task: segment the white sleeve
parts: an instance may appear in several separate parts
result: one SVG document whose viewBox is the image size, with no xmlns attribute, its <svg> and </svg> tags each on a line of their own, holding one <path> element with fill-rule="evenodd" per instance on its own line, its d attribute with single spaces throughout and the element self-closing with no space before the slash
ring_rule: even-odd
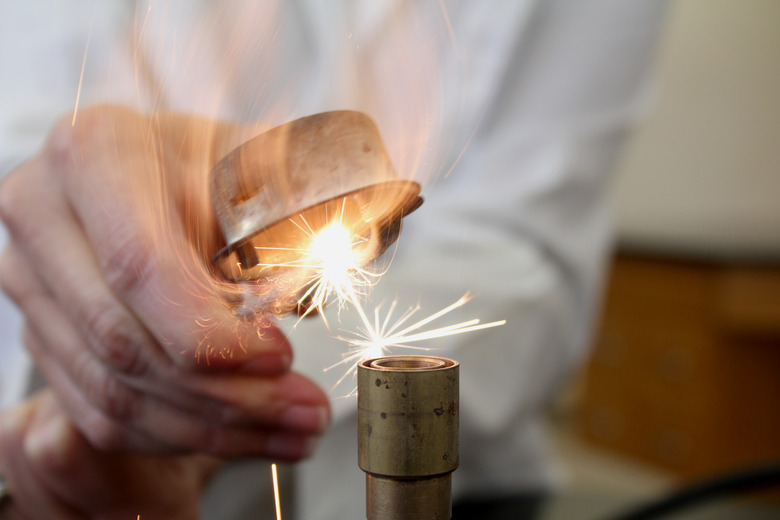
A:
<svg viewBox="0 0 780 520">
<path fill-rule="evenodd" d="M 643 107 L 652 53 L 663 19 L 664 3 L 651 0 L 636 2 L 606 1 L 584 2 L 544 1 L 518 13 L 514 24 L 489 23 L 484 4 L 460 4 L 450 10 L 462 74 L 461 121 L 480 123 L 453 172 L 426 189 L 426 203 L 405 220 L 394 260 L 374 292 L 374 301 L 397 298 L 402 306 L 422 302 L 421 316 L 440 309 L 469 291 L 474 299 L 447 319 L 447 324 L 474 317 L 487 321 L 507 319 L 505 326 L 420 344 L 435 354 L 453 357 L 461 363 L 461 465 L 454 475 L 455 495 L 510 493 L 549 486 L 555 478 L 547 460 L 541 418 L 545 407 L 587 352 L 610 242 L 608 195 L 609 174 L 626 131 Z M 303 466 L 301 502 L 340 508 L 327 497 L 345 497 L 347 484 L 359 494 L 360 470 L 349 484 L 326 477 L 328 473 L 355 463 L 353 400 L 334 400 L 338 420 L 313 461 Z M 316 364 L 325 365 L 323 350 L 334 353 L 339 347 L 320 340 L 317 348 L 297 351 L 299 366 L 329 386 L 337 375 L 317 374 Z M 291 337 L 295 345 L 307 333 L 295 330 Z M 497 63 L 487 70 L 483 58 Z M 494 33 L 498 26 L 508 29 L 503 35 Z"/>
</svg>

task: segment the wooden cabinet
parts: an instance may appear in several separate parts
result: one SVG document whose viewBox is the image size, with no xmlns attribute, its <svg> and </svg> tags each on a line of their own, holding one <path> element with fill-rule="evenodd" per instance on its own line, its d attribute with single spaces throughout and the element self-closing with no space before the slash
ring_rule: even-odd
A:
<svg viewBox="0 0 780 520">
<path fill-rule="evenodd" d="M 595 444 L 667 469 L 684 478 L 694 478 L 769 460 L 780 460 L 780 267 L 739 266 L 617 255 L 611 274 L 598 339 L 587 367 L 577 421 L 582 435 Z"/>
</svg>

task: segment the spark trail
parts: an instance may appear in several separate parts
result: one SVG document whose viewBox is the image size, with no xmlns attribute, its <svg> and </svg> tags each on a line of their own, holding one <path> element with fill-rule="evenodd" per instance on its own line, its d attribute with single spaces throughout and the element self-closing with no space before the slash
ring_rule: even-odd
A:
<svg viewBox="0 0 780 520">
<path fill-rule="evenodd" d="M 278 478 L 277 466 L 275 463 L 271 465 L 272 475 L 272 479 L 274 495 L 274 499 L 276 516 L 276 520 L 282 520 L 281 508 L 280 501 L 280 493 L 279 489 Z"/>
<path fill-rule="evenodd" d="M 453 324 L 431 328 L 427 326 L 466 304 L 472 297 L 467 293 L 450 305 L 424 318 L 413 322 L 413 318 L 420 309 L 419 305 L 409 309 L 396 318 L 397 302 L 393 302 L 385 314 L 381 315 L 381 306 L 375 307 L 372 320 L 364 309 L 361 300 L 369 287 L 374 285 L 383 273 L 373 273 L 362 267 L 362 256 L 356 252 L 367 238 L 353 236 L 344 224 L 339 213 L 325 226 L 315 231 L 302 216 L 290 221 L 306 235 L 308 244 L 294 251 L 300 252 L 300 257 L 296 261 L 284 264 L 265 264 L 269 267 L 284 267 L 299 268 L 308 272 L 306 288 L 299 298 L 299 304 L 308 301 L 308 308 L 303 316 L 318 311 L 329 328 L 323 309 L 329 304 L 337 304 L 340 311 L 348 304 L 355 309 L 360 321 L 357 330 L 335 337 L 347 344 L 348 348 L 341 361 L 325 369 L 329 370 L 341 365 L 347 365 L 347 370 L 334 386 L 339 386 L 349 375 L 355 373 L 357 363 L 365 359 L 387 355 L 394 348 L 429 350 L 416 344 L 424 341 L 496 327 L 505 324 L 506 320 L 483 323 L 477 318 Z"/>
<path fill-rule="evenodd" d="M 404 327 L 420 309 L 419 305 L 409 309 L 393 322 L 393 315 L 397 307 L 397 301 L 393 301 L 383 318 L 380 313 L 382 308 L 377 307 L 374 312 L 374 321 L 369 320 L 356 297 L 349 301 L 355 307 L 363 325 L 349 336 L 336 336 L 340 340 L 345 341 L 350 347 L 339 362 L 325 369 L 329 370 L 341 365 L 347 365 L 348 369 L 334 386 L 339 386 L 349 375 L 355 373 L 357 363 L 363 360 L 388 355 L 390 348 L 401 348 L 421 350 L 430 350 L 429 348 L 416 346 L 413 343 L 491 328 L 505 324 L 506 320 L 483 323 L 476 318 L 454 324 L 428 329 L 424 327 L 467 303 L 471 298 L 468 293 L 450 305 L 422 319 Z"/>
</svg>

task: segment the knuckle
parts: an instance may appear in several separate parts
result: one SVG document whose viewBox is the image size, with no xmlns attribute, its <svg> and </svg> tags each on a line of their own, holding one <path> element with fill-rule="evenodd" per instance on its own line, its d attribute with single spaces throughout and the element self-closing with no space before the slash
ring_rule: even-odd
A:
<svg viewBox="0 0 780 520">
<path fill-rule="evenodd" d="M 16 194 L 15 193 L 15 186 L 13 181 L 15 176 L 11 173 L 0 185 L 0 219 L 7 224 L 11 223 L 13 218 L 16 213 L 15 209 L 18 207 Z"/>
<path fill-rule="evenodd" d="M 129 442 L 125 430 L 111 421 L 101 417 L 97 417 L 87 422 L 83 429 L 83 433 L 90 443 L 94 447 L 101 451 L 117 451 L 127 449 Z"/>
<path fill-rule="evenodd" d="M 72 121 L 63 116 L 53 125 L 45 142 L 42 152 L 42 156 L 45 157 L 48 163 L 55 166 L 70 165 L 75 151 L 83 147 L 79 146 L 79 133 L 76 127 L 72 123 Z"/>
<path fill-rule="evenodd" d="M 21 280 L 13 271 L 8 269 L 4 266 L 0 266 L 0 291 L 24 313 L 30 304 L 36 300 L 41 295 L 32 287 L 30 287 Z"/>
<path fill-rule="evenodd" d="M 210 400 L 205 408 L 205 416 L 219 424 L 224 425 L 238 425 L 246 423 L 250 419 L 248 413 L 240 408 L 230 403 L 216 402 Z"/>
<path fill-rule="evenodd" d="M 15 225 L 24 225 L 27 215 L 31 209 L 37 207 L 39 200 L 31 200 L 36 192 L 32 191 L 40 188 L 41 182 L 29 182 L 28 176 L 32 175 L 47 177 L 47 181 L 63 177 L 68 178 L 69 174 L 79 170 L 76 165 L 97 156 L 116 135 L 113 128 L 132 117 L 135 113 L 128 109 L 107 105 L 84 108 L 79 114 L 75 122 L 69 117 L 62 117 L 53 125 L 39 154 L 10 173 L 0 184 L 0 217 L 13 232 Z"/>
<path fill-rule="evenodd" d="M 17 283 L 18 277 L 14 276 L 14 270 L 11 264 L 11 260 L 8 252 L 6 251 L 0 258 L 0 290 L 10 297 L 12 300 L 17 301 L 17 298 L 19 291 L 17 287 Z"/>
<path fill-rule="evenodd" d="M 205 447 L 204 452 L 216 456 L 232 456 L 237 447 L 234 441 L 230 437 L 228 433 L 229 429 L 210 423 L 205 425 L 197 445 Z"/>
<path fill-rule="evenodd" d="M 106 281 L 110 288 L 121 295 L 131 294 L 145 288 L 146 282 L 154 264 L 153 254 L 151 246 L 139 233 L 126 224 L 123 229 L 117 228 L 103 245 L 101 255 L 101 267 Z"/>
<path fill-rule="evenodd" d="M 95 395 L 97 401 L 107 416 L 119 420 L 129 420 L 135 417 L 135 397 L 132 392 L 117 379 L 110 377 L 106 377 L 100 386 L 100 392 Z"/>
<path fill-rule="evenodd" d="M 137 410 L 138 396 L 115 376 L 97 364 L 88 361 L 82 364 L 81 373 L 76 376 L 82 383 L 86 399 L 104 415 L 109 418 L 126 422 L 131 421 L 138 415 Z"/>
<path fill-rule="evenodd" d="M 145 369 L 142 363 L 137 342 L 133 339 L 129 324 L 122 317 L 122 313 L 109 303 L 92 303 L 85 312 L 86 336 L 88 344 L 102 362 L 122 373 L 135 374 L 142 373 Z"/>
<path fill-rule="evenodd" d="M 68 166 L 75 160 L 84 156 L 89 156 L 90 152 L 97 149 L 109 139 L 113 139 L 115 134 L 112 129 L 120 123 L 122 118 L 133 112 L 129 110 L 111 105 L 96 105 L 79 110 L 75 119 L 69 115 L 61 117 L 53 126 L 44 145 L 43 154 L 52 166 Z"/>
<path fill-rule="evenodd" d="M 31 434 L 26 440 L 25 447 L 27 456 L 34 461 L 36 465 L 48 473 L 60 476 L 66 476 L 72 474 L 73 470 L 79 463 L 78 457 L 79 445 L 74 434 L 72 427 L 64 416 L 48 418 L 44 424 L 33 424 Z M 56 431 L 57 435 L 56 441 L 50 437 L 42 442 L 35 430 L 44 431 Z"/>
<path fill-rule="evenodd" d="M 4 293 L 10 301 L 14 303 L 26 319 L 30 321 L 31 317 L 28 313 L 32 309 L 37 309 L 39 304 L 46 296 L 38 281 L 34 279 L 34 274 L 29 271 L 29 266 L 24 263 L 23 259 L 19 257 L 18 250 L 10 247 L 0 255 L 0 292 Z"/>
<path fill-rule="evenodd" d="M 30 200 L 25 185 L 22 181 L 22 172 L 17 170 L 7 176 L 0 185 L 0 218 L 12 234 L 17 234 L 22 235 L 29 227 L 28 219 L 26 217 L 31 207 Z"/>
</svg>

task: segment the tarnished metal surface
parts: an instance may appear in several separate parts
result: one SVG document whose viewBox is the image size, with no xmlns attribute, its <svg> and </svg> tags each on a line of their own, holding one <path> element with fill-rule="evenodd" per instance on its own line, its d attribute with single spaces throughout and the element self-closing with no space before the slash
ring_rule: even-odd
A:
<svg viewBox="0 0 780 520">
<path fill-rule="evenodd" d="M 397 237 L 401 218 L 420 204 L 420 186 L 416 182 L 400 179 L 393 168 L 376 125 L 363 113 L 351 111 L 332 111 L 305 117 L 274 128 L 244 143 L 222 159 L 210 173 L 210 188 L 215 210 L 226 245 L 214 258 L 215 265 L 230 281 L 255 280 L 268 276 L 269 266 L 287 265 L 300 259 L 301 242 L 337 216 L 357 236 L 363 238 L 361 253 L 367 262 L 379 256 Z"/>
<path fill-rule="evenodd" d="M 358 464 L 367 474 L 367 519 L 372 520 L 407 519 L 448 519 L 451 515 L 451 473 L 457 468 L 459 459 L 458 447 L 459 399 L 458 393 L 459 363 L 445 358 L 426 356 L 392 356 L 360 362 L 358 366 Z"/>
<path fill-rule="evenodd" d="M 368 474 L 366 480 L 366 517 L 371 520 L 387 519 L 404 520 L 416 519 L 435 520 L 448 520 L 451 516 L 451 472 L 447 474 L 428 478 L 418 478 L 407 480 L 396 478 L 384 477 Z"/>
</svg>

